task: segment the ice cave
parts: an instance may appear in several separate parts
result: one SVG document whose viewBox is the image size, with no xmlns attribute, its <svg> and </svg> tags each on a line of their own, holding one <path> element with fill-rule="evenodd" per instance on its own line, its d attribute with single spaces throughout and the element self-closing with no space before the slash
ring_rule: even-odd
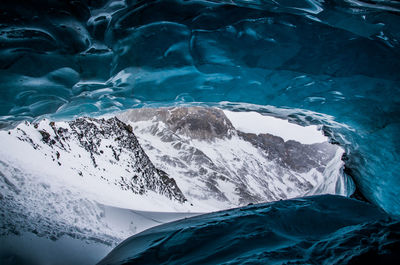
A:
<svg viewBox="0 0 400 265">
<path fill-rule="evenodd" d="M 400 2 L 391 0 L 52 0 L 2 0 L 0 4 L 0 264 L 371 264 L 400 264 Z"/>
</svg>

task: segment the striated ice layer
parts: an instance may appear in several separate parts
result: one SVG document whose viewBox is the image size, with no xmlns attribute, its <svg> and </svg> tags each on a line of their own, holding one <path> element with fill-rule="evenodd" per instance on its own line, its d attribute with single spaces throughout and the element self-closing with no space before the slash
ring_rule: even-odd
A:
<svg viewBox="0 0 400 265">
<path fill-rule="evenodd" d="M 4 0 L 0 17 L 0 114 L 1 126 L 7 126 L 14 121 L 35 119 L 44 115 L 64 119 L 88 114 L 92 116 L 135 107 L 162 105 L 231 102 L 252 103 L 260 106 L 245 107 L 262 113 L 267 108 L 270 113 L 303 125 L 322 125 L 328 137 L 345 148 L 347 156 L 346 171 L 354 177 L 357 186 L 367 198 L 393 214 L 400 214 L 399 144 L 397 138 L 400 132 L 399 98 L 400 84 L 399 78 L 400 60 L 399 46 L 400 32 L 399 3 L 394 1 L 280 1 L 182 1 L 174 0 L 152 1 L 24 1 L 24 5 L 16 5 L 15 1 Z M 238 105 L 225 106 L 233 110 L 244 107 Z M 326 116 L 333 117 L 336 123 L 327 122 Z"/>
</svg>

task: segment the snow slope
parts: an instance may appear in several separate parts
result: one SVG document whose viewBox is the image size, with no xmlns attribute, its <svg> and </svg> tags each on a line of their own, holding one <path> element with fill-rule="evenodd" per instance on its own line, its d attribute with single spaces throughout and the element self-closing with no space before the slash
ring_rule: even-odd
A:
<svg viewBox="0 0 400 265">
<path fill-rule="evenodd" d="M 71 259 L 80 264 L 83 259 L 90 264 L 98 260 L 115 245 L 127 237 L 155 225 L 193 215 L 192 206 L 188 203 L 171 178 L 153 165 L 141 148 L 130 129 L 116 119 L 96 120 L 87 118 L 69 122 L 51 122 L 44 120 L 37 124 L 23 123 L 11 131 L 0 131 L 0 259 L 0 263 L 12 260 L 28 259 L 41 265 L 63 256 L 61 247 L 69 246 L 71 250 L 87 243 L 87 257 L 76 255 L 64 259 L 66 265 Z M 38 248 L 54 250 L 39 256 L 29 249 L 14 247 L 27 239 Z"/>
<path fill-rule="evenodd" d="M 104 120 L 86 119 L 80 119 L 73 122 L 51 122 L 44 120 L 34 125 L 27 122 L 19 125 L 16 129 L 9 131 L 0 131 L 0 161 L 8 165 L 14 165 L 23 172 L 31 174 L 45 180 L 50 180 L 60 186 L 74 187 L 84 191 L 88 198 L 95 198 L 101 203 L 111 204 L 118 207 L 133 208 L 139 210 L 172 211 L 188 209 L 181 205 L 186 200 L 172 179 L 159 169 L 155 168 L 140 146 L 130 129 L 120 128 L 124 124 L 115 119 Z M 146 204 L 146 197 L 151 198 L 152 205 Z"/>
</svg>

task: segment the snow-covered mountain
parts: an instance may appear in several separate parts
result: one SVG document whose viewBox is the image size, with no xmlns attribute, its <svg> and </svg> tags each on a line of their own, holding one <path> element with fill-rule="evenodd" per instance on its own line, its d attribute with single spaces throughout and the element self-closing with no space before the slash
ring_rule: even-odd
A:
<svg viewBox="0 0 400 265">
<path fill-rule="evenodd" d="M 256 134 L 243 132 L 235 129 L 231 122 L 222 110 L 217 108 L 193 107 L 177 107 L 175 108 L 148 108 L 134 109 L 117 116 L 122 120 L 131 125 L 145 151 L 156 166 L 173 176 L 188 201 L 205 209 L 220 209 L 234 207 L 259 202 L 271 201 L 307 195 L 328 193 L 345 195 L 349 192 L 346 178 L 342 172 L 343 163 L 341 157 L 343 153 L 342 149 L 325 141 L 321 143 L 305 144 L 292 140 L 285 141 L 280 137 L 265 133 Z M 253 126 L 257 126 L 257 119 Z"/>
<path fill-rule="evenodd" d="M 80 243 L 85 241 L 97 244 L 94 249 L 103 253 L 93 255 L 99 258 L 111 247 L 127 237 L 155 225 L 198 213 L 225 209 L 260 202 L 271 201 L 307 195 L 328 193 L 347 195 L 349 191 L 345 176 L 342 172 L 342 149 L 327 142 L 303 143 L 265 133 L 252 133 L 234 128 L 239 125 L 233 114 L 216 108 L 194 107 L 174 107 L 176 108 L 135 109 L 107 119 L 81 118 L 69 122 L 43 120 L 37 123 L 23 122 L 10 131 L 0 131 L 0 233 L 3 239 L 1 251 L 12 248 L 21 241 L 15 235 L 22 234 L 27 238 L 41 242 L 43 237 L 60 243 L 67 238 L 75 240 L 75 248 L 86 249 Z"/>
<path fill-rule="evenodd" d="M 8 255 L 28 257 L 39 264 L 46 262 L 56 257 L 61 257 L 66 262 L 56 264 L 87 263 L 94 263 L 109 251 L 113 246 L 129 236 L 155 225 L 193 215 L 187 212 L 191 207 L 173 179 L 164 172 L 154 166 L 138 142 L 130 127 L 115 118 L 103 119 L 80 118 L 69 122 L 52 122 L 45 120 L 32 124 L 27 122 L 19 124 L 14 130 L 0 131 L 0 227 L 1 243 L 0 254 L 1 258 Z M 28 239 L 38 249 L 53 249 L 54 256 L 43 257 L 18 247 Z M 73 259 L 68 255 L 64 255 L 62 249 L 66 247 L 82 252 L 82 256 L 77 254 Z"/>
</svg>

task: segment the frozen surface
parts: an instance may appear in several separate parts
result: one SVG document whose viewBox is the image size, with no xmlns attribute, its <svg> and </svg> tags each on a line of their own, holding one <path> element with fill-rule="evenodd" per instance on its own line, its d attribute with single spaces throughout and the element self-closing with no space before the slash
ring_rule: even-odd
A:
<svg viewBox="0 0 400 265">
<path fill-rule="evenodd" d="M 101 222 L 106 224 L 110 228 L 109 232 L 113 231 L 120 234 L 121 238 L 115 238 L 109 242 L 102 242 L 100 237 L 95 235 L 90 231 L 86 231 L 86 238 L 71 232 L 67 235 L 63 229 L 57 230 L 56 224 L 48 224 L 47 230 L 43 231 L 43 227 L 32 225 L 30 229 L 26 230 L 27 226 L 22 227 L 15 223 L 15 228 L 20 229 L 14 233 L 2 234 L 0 238 L 0 263 L 6 265 L 20 265 L 24 264 L 29 265 L 55 264 L 59 265 L 82 264 L 95 264 L 109 253 L 115 245 L 119 243 L 127 237 L 145 230 L 151 227 L 192 216 L 197 214 L 179 213 L 146 212 L 99 205 L 104 214 Z M 59 233 L 58 238 L 48 238 L 53 232 Z M 37 222 L 37 220 L 33 220 L 25 217 L 25 222 Z M 79 224 L 71 227 L 73 229 L 79 229 Z M 86 219 L 91 226 L 90 218 L 86 215 Z M 101 229 L 98 225 L 96 229 Z M 72 206 L 79 207 L 77 204 Z"/>
<path fill-rule="evenodd" d="M 236 209 L 198 216 L 152 228 L 134 236 L 124 241 L 102 260 L 99 264 L 209 264 L 373 264 L 377 263 L 392 264 L 397 264 L 400 257 L 398 252 L 400 245 L 398 239 L 400 222 L 391 219 L 385 213 L 369 204 L 339 196 L 324 195 L 250 206 Z"/>
</svg>

